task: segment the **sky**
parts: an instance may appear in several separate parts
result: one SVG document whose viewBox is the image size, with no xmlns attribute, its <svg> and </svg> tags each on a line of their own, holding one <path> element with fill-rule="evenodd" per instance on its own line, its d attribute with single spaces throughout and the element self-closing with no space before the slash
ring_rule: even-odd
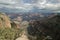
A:
<svg viewBox="0 0 60 40">
<path fill-rule="evenodd" d="M 60 0 L 0 0 L 0 11 L 5 12 L 18 12 L 16 13 L 21 12 L 60 12 Z"/>
</svg>

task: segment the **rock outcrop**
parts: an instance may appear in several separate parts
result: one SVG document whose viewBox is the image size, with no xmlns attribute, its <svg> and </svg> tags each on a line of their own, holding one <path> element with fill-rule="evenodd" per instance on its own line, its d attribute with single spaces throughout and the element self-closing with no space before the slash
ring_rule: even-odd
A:
<svg viewBox="0 0 60 40">
<path fill-rule="evenodd" d="M 0 27 L 12 28 L 11 27 L 10 20 L 8 16 L 6 15 L 4 14 L 6 13 L 0 13 Z"/>
<path fill-rule="evenodd" d="M 28 36 L 30 40 L 60 40 L 60 31 L 59 33 L 60 29 L 60 14 L 56 14 L 58 15 L 54 15 L 51 17 L 44 19 L 46 20 L 37 21 L 33 21 L 35 22 L 28 24 L 31 25 L 27 28 L 28 30 L 28 32 L 29 36 Z M 36 35 L 36 39 L 32 37 L 35 37 Z"/>
</svg>

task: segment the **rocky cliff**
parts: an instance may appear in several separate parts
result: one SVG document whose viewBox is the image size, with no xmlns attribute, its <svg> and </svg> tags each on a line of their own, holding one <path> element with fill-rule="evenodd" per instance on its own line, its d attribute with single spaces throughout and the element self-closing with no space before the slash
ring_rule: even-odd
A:
<svg viewBox="0 0 60 40">
<path fill-rule="evenodd" d="M 0 27 L 4 27 L 11 28 L 10 20 L 8 16 L 6 15 L 4 14 L 6 13 L 0 13 Z"/>
<path fill-rule="evenodd" d="M 28 36 L 30 40 L 60 40 L 60 14 L 54 15 L 52 17 L 47 18 L 45 20 L 42 20 L 42 21 L 34 21 L 33 23 L 30 23 L 30 26 L 27 29 L 28 29 L 28 33 L 29 35 Z M 36 36 L 36 37 L 35 36 Z M 34 37 L 35 37 L 35 38 Z"/>
</svg>

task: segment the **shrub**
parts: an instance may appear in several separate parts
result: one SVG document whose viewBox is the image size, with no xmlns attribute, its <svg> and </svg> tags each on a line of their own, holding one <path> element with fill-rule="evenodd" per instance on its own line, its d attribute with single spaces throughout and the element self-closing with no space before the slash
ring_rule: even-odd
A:
<svg viewBox="0 0 60 40">
<path fill-rule="evenodd" d="M 19 35 L 22 31 L 22 30 L 10 28 L 0 28 L 0 40 L 14 40 L 21 35 Z"/>
</svg>

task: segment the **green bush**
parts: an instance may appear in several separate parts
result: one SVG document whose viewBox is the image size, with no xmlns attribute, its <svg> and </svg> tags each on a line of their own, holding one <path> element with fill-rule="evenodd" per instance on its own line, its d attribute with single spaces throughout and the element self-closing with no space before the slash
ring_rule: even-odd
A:
<svg viewBox="0 0 60 40">
<path fill-rule="evenodd" d="M 0 40 L 14 40 L 21 35 L 19 35 L 22 31 L 22 30 L 10 28 L 0 28 Z"/>
</svg>

